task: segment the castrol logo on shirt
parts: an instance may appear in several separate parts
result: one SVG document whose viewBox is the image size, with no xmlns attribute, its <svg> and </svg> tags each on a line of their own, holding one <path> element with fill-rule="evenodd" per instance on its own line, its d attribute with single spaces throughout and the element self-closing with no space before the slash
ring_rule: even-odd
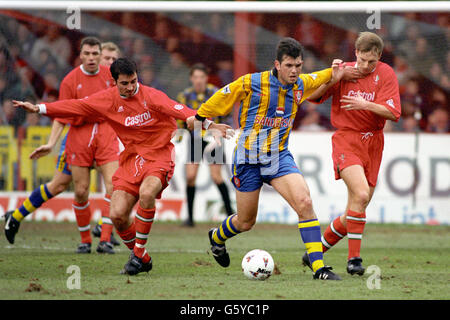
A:
<svg viewBox="0 0 450 320">
<path fill-rule="evenodd" d="M 149 111 L 147 111 L 145 112 L 135 116 L 129 116 L 125 118 L 125 126 L 129 127 L 130 126 L 142 126 L 146 124 L 147 124 L 153 120 Z"/>
<path fill-rule="evenodd" d="M 359 91 L 350 90 L 347 95 L 350 96 L 356 97 L 360 96 L 361 97 L 367 101 L 374 101 L 375 99 L 375 92 L 370 92 L 372 93 L 365 92 L 358 90 Z"/>
</svg>

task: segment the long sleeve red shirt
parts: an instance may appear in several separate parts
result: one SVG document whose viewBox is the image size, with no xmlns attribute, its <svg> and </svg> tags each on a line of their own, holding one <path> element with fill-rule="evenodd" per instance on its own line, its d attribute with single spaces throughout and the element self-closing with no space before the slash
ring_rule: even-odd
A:
<svg viewBox="0 0 450 320">
<path fill-rule="evenodd" d="M 174 161 L 172 155 L 174 146 L 170 141 L 177 127 L 176 119 L 185 121 L 188 117 L 196 115 L 196 111 L 171 99 L 164 93 L 156 89 L 138 84 L 137 91 L 131 98 L 125 98 L 120 95 L 117 87 L 109 88 L 82 99 L 63 100 L 51 103 L 46 103 L 41 113 L 51 117 L 64 117 L 83 116 L 100 121 L 105 119 L 118 135 L 125 148 L 120 157 L 120 162 L 133 154 L 138 154 L 148 160 Z"/>
</svg>

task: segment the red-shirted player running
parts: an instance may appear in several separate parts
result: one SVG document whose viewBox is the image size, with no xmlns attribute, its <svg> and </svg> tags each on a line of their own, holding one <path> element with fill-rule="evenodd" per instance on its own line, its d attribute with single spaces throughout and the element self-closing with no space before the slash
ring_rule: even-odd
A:
<svg viewBox="0 0 450 320">
<path fill-rule="evenodd" d="M 332 138 L 332 155 L 336 180 L 342 178 L 348 189 L 348 201 L 345 213 L 331 222 L 322 237 L 323 251 L 325 252 L 346 235 L 348 236 L 348 254 L 347 273 L 361 275 L 365 272 L 360 254 L 362 236 L 366 220 L 365 211 L 372 197 L 376 184 L 381 161 L 384 144 L 383 128 L 387 119 L 397 121 L 401 114 L 401 109 L 398 82 L 395 74 L 392 68 L 379 60 L 384 46 L 383 41 L 378 35 L 370 32 L 361 32 L 355 43 L 356 62 L 345 64 L 357 68 L 362 77 L 356 81 L 341 81 L 334 85 L 323 85 L 308 99 L 314 102 L 322 103 L 332 96 L 331 122 L 337 129 Z M 305 264 L 310 265 L 306 254 L 303 258 Z"/>
<path fill-rule="evenodd" d="M 26 102 L 13 101 L 16 107 L 21 107 L 30 112 L 39 112 L 50 117 L 88 116 L 100 120 L 105 119 L 118 135 L 125 148 L 120 155 L 119 168 L 114 175 L 113 180 L 114 191 L 112 196 L 110 214 L 118 233 L 128 248 L 133 250 L 122 272 L 133 276 L 140 272 L 149 272 L 152 267 L 152 260 L 144 248 L 152 225 L 155 213 L 155 200 L 160 198 L 162 192 L 168 185 L 174 171 L 174 146 L 170 141 L 177 127 L 175 119 L 186 121 L 188 117 L 195 115 L 195 111 L 169 98 L 162 92 L 153 88 L 137 83 L 137 68 L 134 62 L 125 58 L 120 58 L 112 64 L 110 70 L 117 87 L 104 90 L 84 99 L 59 101 L 52 103 L 36 105 Z M 205 125 L 217 130 L 225 137 L 230 126 L 222 124 L 215 124 L 210 121 Z M 130 222 L 129 216 L 138 199 L 139 203 L 134 221 Z"/>
</svg>

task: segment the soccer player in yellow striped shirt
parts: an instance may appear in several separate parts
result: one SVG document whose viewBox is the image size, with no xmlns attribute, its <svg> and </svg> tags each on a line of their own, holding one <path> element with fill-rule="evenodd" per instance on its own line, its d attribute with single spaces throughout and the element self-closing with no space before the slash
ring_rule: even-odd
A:
<svg viewBox="0 0 450 320">
<path fill-rule="evenodd" d="M 228 267 L 230 262 L 225 246 L 226 240 L 242 232 L 249 231 L 256 221 L 260 191 L 264 183 L 270 184 L 289 204 L 296 212 L 299 220 L 298 227 L 312 265 L 314 279 L 340 280 L 340 277 L 332 272 L 330 267 L 324 265 L 319 222 L 314 212 L 308 186 L 287 147 L 292 125 L 300 104 L 320 86 L 325 83 L 339 81 L 344 75 L 345 69 L 340 67 L 341 60 L 334 60 L 332 68 L 309 74 L 301 74 L 303 59 L 303 48 L 294 38 L 282 38 L 277 47 L 277 55 L 274 68 L 269 71 L 244 75 L 217 92 L 197 110 L 197 115 L 188 119 L 188 128 L 193 129 L 196 120 L 202 121 L 207 118 L 221 116 L 230 113 L 235 103 L 240 103 L 238 119 L 241 130 L 233 156 L 232 171 L 232 182 L 236 189 L 237 213 L 227 218 L 217 227 L 209 231 L 212 255 L 222 267 Z"/>
</svg>

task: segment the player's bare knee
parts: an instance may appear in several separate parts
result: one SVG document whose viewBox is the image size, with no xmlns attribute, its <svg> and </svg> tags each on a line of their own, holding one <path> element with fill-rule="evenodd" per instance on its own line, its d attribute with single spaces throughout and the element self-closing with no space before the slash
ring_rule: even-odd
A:
<svg viewBox="0 0 450 320">
<path fill-rule="evenodd" d="M 81 185 L 79 186 L 75 186 L 74 191 L 74 193 L 75 201 L 79 202 L 79 203 L 87 201 L 89 196 L 89 186 L 87 185 Z"/>
<path fill-rule="evenodd" d="M 116 229 L 120 231 L 126 230 L 128 227 L 128 218 L 119 211 L 118 210 L 114 210 L 114 208 L 111 208 L 110 213 L 110 217 Z"/>
<path fill-rule="evenodd" d="M 300 219 L 309 219 L 313 217 L 314 215 L 313 211 L 312 200 L 310 196 L 309 195 L 297 199 L 295 205 L 296 207 L 294 208 L 297 214 Z"/>
<path fill-rule="evenodd" d="M 50 193 L 54 196 L 55 196 L 61 193 L 66 190 L 67 186 L 68 186 L 67 184 L 57 183 L 49 183 L 48 182 L 47 187 Z"/>
<path fill-rule="evenodd" d="M 353 200 L 359 205 L 364 208 L 367 207 L 368 204 L 370 200 L 370 194 L 369 190 L 359 190 L 355 193 L 354 194 L 354 198 Z"/>
<path fill-rule="evenodd" d="M 139 200 L 139 204 L 143 209 L 147 209 L 155 207 L 155 200 L 156 198 L 154 192 L 150 190 L 149 191 L 145 190 L 147 191 L 141 191 L 140 193 Z"/>
</svg>

